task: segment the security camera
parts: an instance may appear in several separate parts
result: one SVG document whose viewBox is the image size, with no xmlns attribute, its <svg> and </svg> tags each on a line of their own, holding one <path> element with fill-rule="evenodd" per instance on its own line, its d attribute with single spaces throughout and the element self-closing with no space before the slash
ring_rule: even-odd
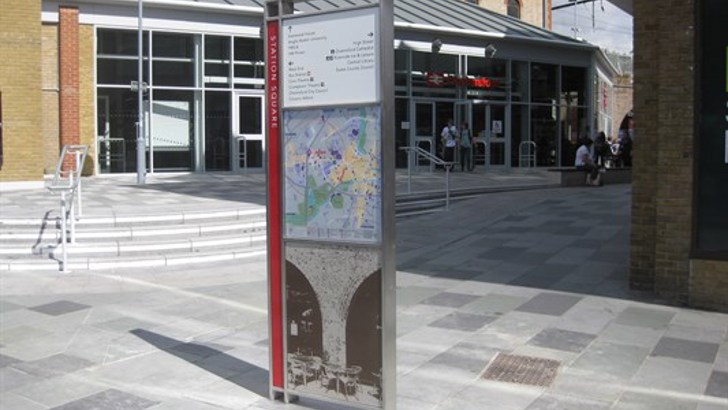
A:
<svg viewBox="0 0 728 410">
<path fill-rule="evenodd" d="M 493 58 L 495 55 L 497 51 L 496 47 L 492 44 L 488 44 L 485 48 L 484 53 L 485 57 L 488 58 Z"/>
</svg>

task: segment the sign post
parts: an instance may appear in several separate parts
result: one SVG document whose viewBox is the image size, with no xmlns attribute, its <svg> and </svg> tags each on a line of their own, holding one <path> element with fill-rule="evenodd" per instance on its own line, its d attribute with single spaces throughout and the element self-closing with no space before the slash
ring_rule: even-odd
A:
<svg viewBox="0 0 728 410">
<path fill-rule="evenodd" d="M 381 0 L 377 3 L 313 13 L 294 13 L 295 0 L 281 0 L 266 4 L 268 128 L 268 185 L 271 381 L 271 397 L 280 392 L 286 402 L 294 397 L 309 397 L 356 407 L 393 409 L 396 401 L 395 318 L 394 121 L 393 0 Z"/>
</svg>

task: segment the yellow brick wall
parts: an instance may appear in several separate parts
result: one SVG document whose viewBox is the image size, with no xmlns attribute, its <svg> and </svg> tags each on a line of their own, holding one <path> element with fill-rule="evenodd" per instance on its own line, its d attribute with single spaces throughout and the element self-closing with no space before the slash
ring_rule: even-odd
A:
<svg viewBox="0 0 728 410">
<path fill-rule="evenodd" d="M 691 301 L 691 305 L 696 307 L 716 310 L 728 312 L 728 270 L 728 261 L 691 260 L 691 267 L 690 289 Z"/>
<path fill-rule="evenodd" d="M 59 154 L 59 102 L 58 53 L 58 26 L 55 24 L 44 24 L 41 29 L 42 37 L 42 101 L 43 108 L 42 113 L 43 161 L 45 172 L 49 174 L 54 172 Z"/>
<path fill-rule="evenodd" d="M 543 0 L 521 0 L 521 20 L 536 26 L 543 27 Z M 503 14 L 507 14 L 507 4 L 505 0 L 479 0 L 478 4 L 486 9 Z"/>
<path fill-rule="evenodd" d="M 80 103 L 80 139 L 82 144 L 88 145 L 89 149 L 87 160 L 84 169 L 84 175 L 93 174 L 96 155 L 95 142 L 95 112 L 94 89 L 95 76 L 94 69 L 94 28 L 90 25 L 81 25 L 79 28 L 79 81 Z"/>
<path fill-rule="evenodd" d="M 43 178 L 43 147 L 41 114 L 42 110 L 41 79 L 41 26 L 40 22 L 41 0 L 3 0 L 0 10 L 0 87 L 3 101 L 3 144 L 4 162 L 0 175 L 0 181 L 37 181 Z"/>
</svg>

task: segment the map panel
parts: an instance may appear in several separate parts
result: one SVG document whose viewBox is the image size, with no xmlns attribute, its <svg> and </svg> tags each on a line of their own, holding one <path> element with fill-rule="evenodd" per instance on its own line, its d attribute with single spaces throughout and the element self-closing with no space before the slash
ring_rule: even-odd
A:
<svg viewBox="0 0 728 410">
<path fill-rule="evenodd" d="M 381 241 L 381 165 L 380 161 L 381 127 L 381 111 L 379 105 L 368 107 L 320 109 L 297 111 L 284 112 L 285 220 L 284 233 L 287 238 L 375 243 Z"/>
</svg>

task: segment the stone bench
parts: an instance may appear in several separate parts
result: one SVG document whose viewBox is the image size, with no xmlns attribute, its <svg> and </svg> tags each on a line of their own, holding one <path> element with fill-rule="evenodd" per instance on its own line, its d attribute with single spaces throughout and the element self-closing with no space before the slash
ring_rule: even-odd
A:
<svg viewBox="0 0 728 410">
<path fill-rule="evenodd" d="M 564 187 L 571 186 L 585 186 L 586 182 L 585 171 L 581 170 L 577 170 L 573 167 L 558 167 L 548 169 L 549 172 L 559 172 L 559 177 L 560 185 Z M 622 168 L 608 168 L 601 176 L 603 184 L 612 184 L 631 183 L 631 167 L 624 167 Z"/>
</svg>

